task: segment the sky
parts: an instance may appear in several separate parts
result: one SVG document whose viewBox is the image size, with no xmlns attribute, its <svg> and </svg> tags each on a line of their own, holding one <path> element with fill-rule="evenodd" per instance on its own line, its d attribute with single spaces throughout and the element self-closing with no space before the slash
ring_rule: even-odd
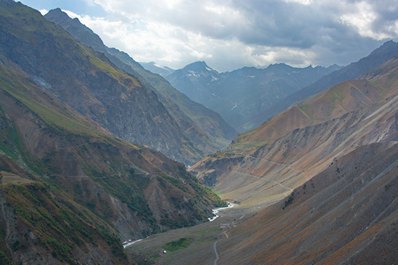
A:
<svg viewBox="0 0 398 265">
<path fill-rule="evenodd" d="M 362 58 L 386 41 L 398 39 L 398 0 L 256 0 L 72 0 L 20 0 L 25 4 L 43 12 L 58 7 L 68 12 L 70 16 L 78 17 L 81 22 L 98 34 L 107 46 L 117 48 L 126 52 L 136 60 L 142 62 L 152 62 L 177 69 L 195 61 L 206 61 L 208 65 L 219 71 L 228 71 L 247 66 L 264 67 L 274 63 L 284 63 L 298 67 L 313 65 L 328 66 L 334 64 L 345 65 Z"/>
</svg>

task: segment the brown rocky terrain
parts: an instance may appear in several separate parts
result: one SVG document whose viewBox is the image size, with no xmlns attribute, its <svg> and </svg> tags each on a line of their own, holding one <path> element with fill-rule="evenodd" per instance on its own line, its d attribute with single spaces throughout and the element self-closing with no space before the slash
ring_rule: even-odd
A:
<svg viewBox="0 0 398 265">
<path fill-rule="evenodd" d="M 398 147 L 395 141 L 387 143 L 379 143 L 363 146 L 348 154 L 331 162 L 327 168 L 310 180 L 294 190 L 288 198 L 264 210 L 229 232 L 229 239 L 221 241 L 220 248 L 222 254 L 219 264 L 394 264 L 398 261 L 398 257 L 395 250 L 397 245 L 398 195 Z"/>
</svg>

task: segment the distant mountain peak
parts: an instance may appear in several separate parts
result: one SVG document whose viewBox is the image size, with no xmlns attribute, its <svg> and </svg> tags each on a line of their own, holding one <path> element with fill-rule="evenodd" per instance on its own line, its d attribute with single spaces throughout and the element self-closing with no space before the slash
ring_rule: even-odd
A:
<svg viewBox="0 0 398 265">
<path fill-rule="evenodd" d="M 187 65 L 182 69 L 186 70 L 201 71 L 213 72 L 214 71 L 215 73 L 215 70 L 208 66 L 205 61 L 198 61 Z"/>
<path fill-rule="evenodd" d="M 284 71 L 291 70 L 295 67 L 293 67 L 284 63 L 274 63 L 276 64 L 271 64 L 265 69 L 270 70 Z"/>
</svg>

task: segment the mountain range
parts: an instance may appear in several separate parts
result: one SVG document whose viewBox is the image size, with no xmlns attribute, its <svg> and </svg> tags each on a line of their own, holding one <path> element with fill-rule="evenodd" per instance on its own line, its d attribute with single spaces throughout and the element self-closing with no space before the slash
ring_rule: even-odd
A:
<svg viewBox="0 0 398 265">
<path fill-rule="evenodd" d="M 326 68 L 319 66 L 315 67 L 297 68 L 284 64 L 275 64 L 263 69 L 251 67 L 246 67 L 229 72 L 220 73 L 210 67 L 204 62 L 195 62 L 175 71 L 166 77 L 170 83 L 193 100 L 202 104 L 218 113 L 239 132 L 244 132 L 255 128 L 279 113 L 285 110 L 290 106 L 341 82 L 358 78 L 385 62 L 390 58 L 397 55 L 396 43 L 389 41 L 367 56 L 358 61 L 343 67 L 335 65 Z"/>
<path fill-rule="evenodd" d="M 194 101 L 202 104 L 218 113 L 239 132 L 247 131 L 256 127 L 269 118 L 266 111 L 296 92 L 326 75 L 340 68 L 335 65 L 327 68 L 318 66 L 318 67 L 297 68 L 289 66 L 285 64 L 275 64 L 263 69 L 251 67 L 246 67 L 229 72 L 220 73 L 210 67 L 203 61 L 190 64 L 181 69 L 175 71 L 166 77 L 172 85 L 188 96 Z M 257 119 L 260 113 L 262 115 L 261 119 Z"/>
<path fill-rule="evenodd" d="M 390 59 L 398 56 L 397 49 L 397 44 L 393 41 L 387 41 L 382 46 L 375 50 L 367 56 L 327 75 L 310 85 L 290 95 L 282 101 L 279 102 L 262 113 L 260 113 L 256 116 L 255 120 L 259 122 L 264 121 L 264 117 L 269 118 L 283 111 L 293 104 L 303 100 L 335 85 L 344 81 L 356 79 L 380 66 Z"/>
<path fill-rule="evenodd" d="M 105 46 L 99 37 L 76 18 L 72 19 L 60 9 L 53 9 L 45 15 L 46 19 L 59 25 L 71 34 L 74 39 L 92 49 L 110 65 L 119 69 L 135 79 L 140 88 L 132 91 L 136 95 L 129 95 L 123 92 L 123 100 L 115 102 L 113 98 L 116 91 L 97 93 L 92 95 L 79 96 L 80 102 L 75 98 L 78 94 L 74 93 L 70 97 L 66 96 L 67 90 L 53 85 L 51 89 L 58 89 L 55 94 L 64 101 L 82 113 L 89 116 L 116 135 L 130 142 L 145 145 L 151 148 L 162 152 L 172 158 L 188 164 L 193 162 L 204 155 L 215 151 L 226 146 L 235 135 L 235 131 L 216 113 L 190 100 L 184 95 L 176 90 L 163 78 L 146 70 L 128 55 L 116 49 Z M 96 102 L 101 108 L 92 112 L 83 107 L 88 102 Z M 79 77 L 79 83 L 85 83 L 84 77 Z M 90 82 L 102 84 L 101 82 Z M 122 81 L 118 83 L 124 85 Z"/>
</svg>

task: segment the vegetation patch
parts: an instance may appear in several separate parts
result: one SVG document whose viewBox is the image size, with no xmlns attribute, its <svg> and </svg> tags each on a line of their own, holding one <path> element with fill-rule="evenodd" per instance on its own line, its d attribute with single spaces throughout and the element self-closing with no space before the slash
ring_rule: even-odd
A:
<svg viewBox="0 0 398 265">
<path fill-rule="evenodd" d="M 187 248 L 193 241 L 193 239 L 191 238 L 184 238 L 186 237 L 173 241 L 169 242 L 164 245 L 164 249 L 167 251 L 172 252 L 182 249 Z"/>
</svg>

